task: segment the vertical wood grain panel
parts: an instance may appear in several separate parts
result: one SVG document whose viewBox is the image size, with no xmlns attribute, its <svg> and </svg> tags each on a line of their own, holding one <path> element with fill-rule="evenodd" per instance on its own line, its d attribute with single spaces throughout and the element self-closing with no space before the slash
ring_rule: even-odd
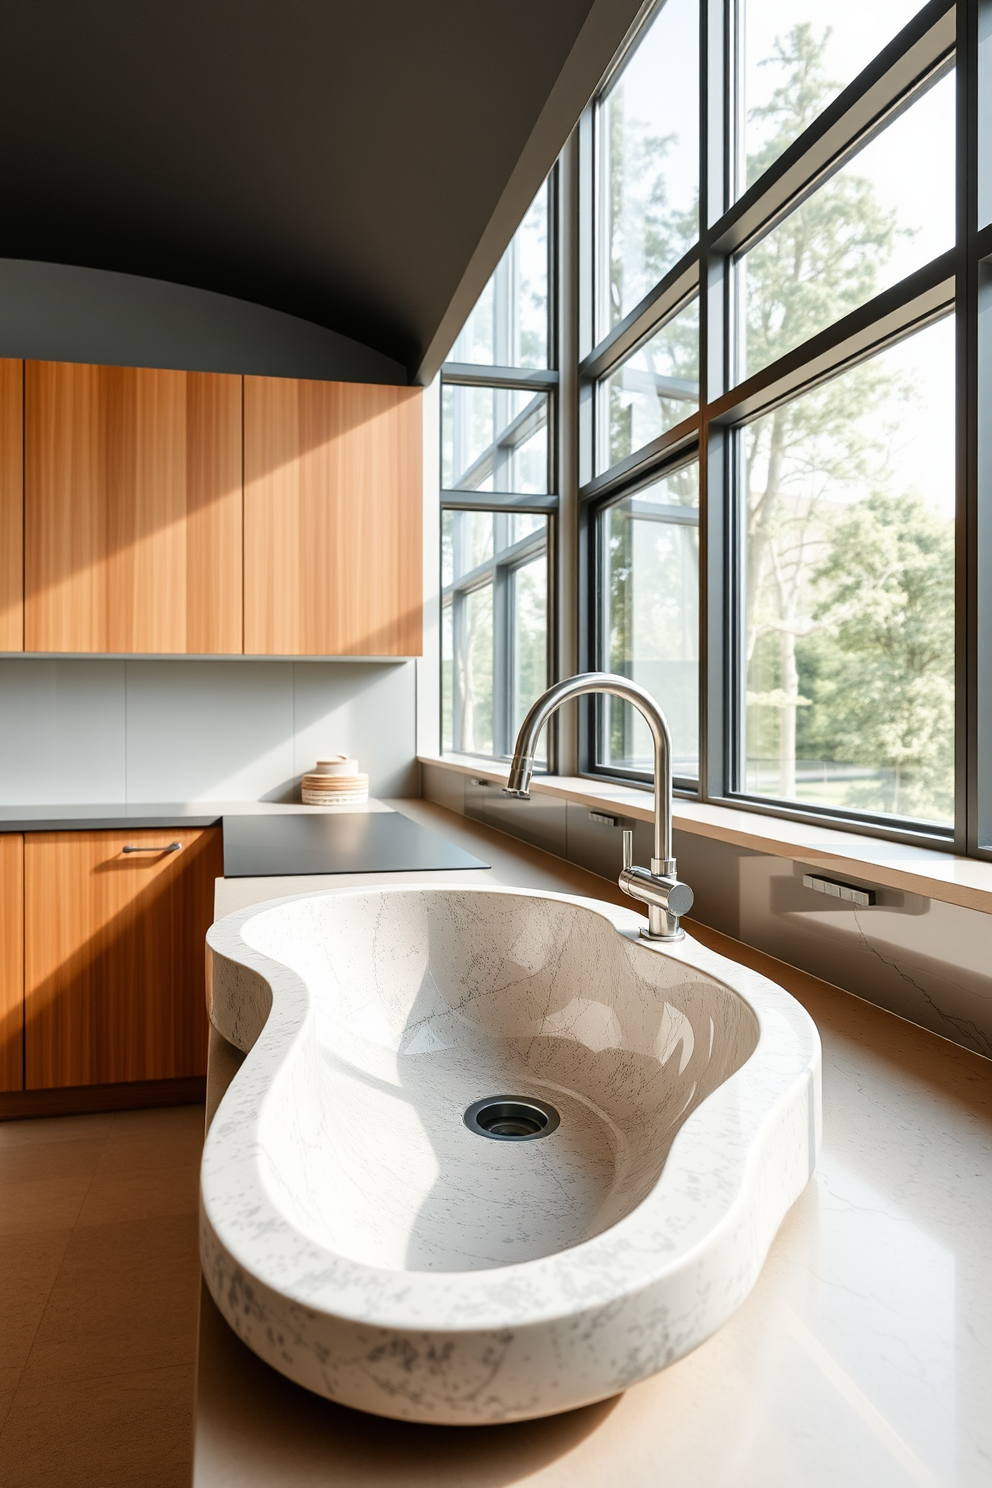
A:
<svg viewBox="0 0 992 1488">
<path fill-rule="evenodd" d="M 95 494 L 106 501 L 107 543 L 106 565 L 107 651 L 180 652 L 186 650 L 185 485 L 185 378 L 182 372 L 108 368 L 101 369 L 104 492 Z"/>
<path fill-rule="evenodd" d="M 97 498 L 100 490 L 97 368 L 62 364 L 27 362 L 25 372 L 25 650 L 99 651 L 109 648 L 103 596 L 107 580 L 103 570 L 106 559 L 105 504 Z"/>
<path fill-rule="evenodd" d="M 0 1091 L 13 1091 L 23 1089 L 23 1019 L 24 999 L 23 955 L 23 836 L 9 833 L 0 835 Z"/>
<path fill-rule="evenodd" d="M 300 402 L 303 383 L 292 379 L 245 377 L 244 384 L 245 458 L 244 598 L 244 641 L 246 654 L 305 654 L 300 624 L 301 595 L 292 575 L 299 574 L 302 502 L 300 444 Z M 328 569 L 328 582 L 332 582 L 333 570 Z"/>
<path fill-rule="evenodd" d="M 23 364 L 20 360 L 0 359 L 0 651 L 21 651 L 23 646 Z"/>
<path fill-rule="evenodd" d="M 197 654 L 232 654 L 242 652 L 243 566 L 242 377 L 212 374 L 188 373 L 186 377 L 186 583 L 187 651 Z"/>
<path fill-rule="evenodd" d="M 178 653 L 241 651 L 241 378 L 160 370 L 30 362 L 26 364 L 25 453 L 25 643 L 27 650 L 50 651 Z"/>
<path fill-rule="evenodd" d="M 213 880 L 222 873 L 221 829 L 168 829 L 164 831 L 39 833 L 26 835 L 24 852 L 25 998 L 25 1083 L 28 1090 L 202 1075 L 206 1067 L 207 1027 L 204 988 L 204 936 L 212 920 Z M 181 852 L 124 855 L 124 844 L 151 846 L 175 840 L 183 844 Z"/>
<path fill-rule="evenodd" d="M 422 410 L 420 390 L 385 386 L 245 377 L 245 651 L 250 654 L 417 655 L 422 651 Z"/>
</svg>

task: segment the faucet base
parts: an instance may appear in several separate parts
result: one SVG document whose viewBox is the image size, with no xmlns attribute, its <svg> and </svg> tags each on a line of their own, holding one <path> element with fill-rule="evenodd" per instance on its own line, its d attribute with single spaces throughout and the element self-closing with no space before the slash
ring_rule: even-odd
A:
<svg viewBox="0 0 992 1488">
<path fill-rule="evenodd" d="M 681 927 L 672 933 L 654 933 L 647 927 L 642 927 L 639 932 L 641 937 L 652 942 L 671 942 L 681 940 L 685 938 L 686 933 Z"/>
</svg>

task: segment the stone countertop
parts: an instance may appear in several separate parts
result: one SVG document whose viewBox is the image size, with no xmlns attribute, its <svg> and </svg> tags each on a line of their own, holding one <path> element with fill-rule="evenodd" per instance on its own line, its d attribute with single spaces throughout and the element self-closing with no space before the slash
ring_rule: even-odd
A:
<svg viewBox="0 0 992 1488">
<path fill-rule="evenodd" d="M 256 802 L 211 802 L 108 804 L 42 804 L 0 805 L 0 833 L 103 830 L 178 827 L 205 827 L 219 825 L 224 815 L 254 815 L 300 813 L 329 814 L 360 811 L 381 812 L 392 809 L 376 799 L 371 799 L 366 804 L 341 806 L 306 806 L 294 803 Z"/>
<path fill-rule="evenodd" d="M 613 1400 L 562 1416 L 507 1426 L 466 1429 L 416 1426 L 361 1415 L 311 1395 L 268 1368 L 239 1342 L 205 1296 L 201 1308 L 194 1488 L 288 1488 L 325 1481 L 361 1488 L 600 1488 L 620 1477 L 629 1488 L 744 1488 L 951 1488 L 987 1484 L 992 1453 L 992 1293 L 992 1063 L 709 929 L 689 926 L 701 941 L 781 982 L 814 1016 L 824 1045 L 824 1143 L 816 1175 L 786 1218 L 751 1296 L 729 1322 L 691 1355 Z M 492 863 L 495 881 L 622 900 L 606 881 L 428 802 L 403 801 L 402 810 Z M 217 913 L 286 893 L 287 880 L 217 882 Z M 207 1105 L 214 1104 L 238 1065 L 233 1050 L 213 1039 Z M 296 892 L 343 885 L 346 877 L 292 881 Z"/>
</svg>

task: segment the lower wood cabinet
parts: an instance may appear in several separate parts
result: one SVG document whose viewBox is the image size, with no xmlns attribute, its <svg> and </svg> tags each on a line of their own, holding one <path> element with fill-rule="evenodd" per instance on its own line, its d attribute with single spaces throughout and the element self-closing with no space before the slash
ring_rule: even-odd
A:
<svg viewBox="0 0 992 1488">
<path fill-rule="evenodd" d="M 223 872 L 221 829 L 168 829 L 158 830 L 35 833 L 24 837 L 24 1086 L 28 1090 L 182 1078 L 206 1073 L 207 1029 L 204 990 L 204 936 L 212 920 L 214 879 Z"/>
<path fill-rule="evenodd" d="M 19 834 L 0 834 L 0 1092 L 18 1091 L 23 1088 L 23 837 Z"/>
</svg>

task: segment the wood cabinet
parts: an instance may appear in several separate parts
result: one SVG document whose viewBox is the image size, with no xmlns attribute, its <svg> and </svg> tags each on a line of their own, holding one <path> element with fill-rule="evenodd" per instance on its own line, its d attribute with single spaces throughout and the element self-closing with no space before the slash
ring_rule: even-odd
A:
<svg viewBox="0 0 992 1488">
<path fill-rule="evenodd" d="M 23 1086 L 23 839 L 20 834 L 0 834 L 0 1092 L 19 1091 Z"/>
<path fill-rule="evenodd" d="M 244 535 L 245 539 L 245 652 L 250 654 L 407 656 L 421 653 L 422 537 L 422 402 L 418 389 L 249 376 L 244 379 L 245 479 Z"/>
<path fill-rule="evenodd" d="M 29 361 L 25 365 L 25 451 L 24 646 L 29 652 L 234 653 L 242 650 L 242 379 L 237 376 Z"/>
<path fill-rule="evenodd" d="M 66 653 L 407 656 L 421 652 L 422 530 L 422 403 L 419 389 L 60 363 L 0 362 L 0 649 Z"/>
<path fill-rule="evenodd" d="M 0 651 L 21 651 L 23 646 L 23 364 L 20 360 L 0 359 Z"/>
<path fill-rule="evenodd" d="M 26 1090 L 191 1077 L 205 1073 L 207 1036 L 204 984 L 204 937 L 212 918 L 213 880 L 222 873 L 221 829 L 170 829 L 160 830 L 31 833 L 24 838 L 24 1063 Z M 178 840 L 180 851 L 161 850 Z M 154 850 L 125 853 L 126 846 Z"/>
</svg>

